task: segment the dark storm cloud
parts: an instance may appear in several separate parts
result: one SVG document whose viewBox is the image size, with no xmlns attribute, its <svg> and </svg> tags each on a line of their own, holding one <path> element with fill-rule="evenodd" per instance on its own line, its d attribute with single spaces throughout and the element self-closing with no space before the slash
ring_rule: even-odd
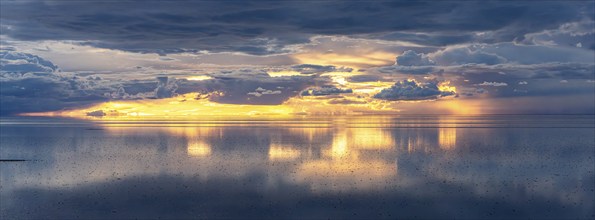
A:
<svg viewBox="0 0 595 220">
<path fill-rule="evenodd" d="M 225 51 L 235 51 L 258 55 L 291 52 L 292 48 L 287 46 L 308 42 L 312 35 L 348 35 L 361 37 L 408 41 L 424 45 L 447 45 L 471 42 L 497 42 L 517 40 L 524 40 L 524 35 L 557 28 L 563 24 L 587 19 L 594 20 L 593 3 L 577 1 L 568 2 L 556 1 L 535 2 L 529 1 L 516 2 L 508 1 L 474 1 L 464 2 L 442 1 L 380 1 L 376 2 L 342 1 L 284 1 L 280 2 L 258 1 L 176 1 L 172 2 L 158 1 L 130 1 L 16 1 L 12 2 L 2 1 L 2 34 L 12 38 L 22 40 L 79 40 L 94 46 L 140 52 L 161 53 L 195 52 L 205 50 L 216 52 Z"/>
<path fill-rule="evenodd" d="M 374 98 L 393 101 L 402 100 L 430 100 L 435 99 L 446 96 L 451 96 L 456 94 L 454 92 L 442 91 L 439 90 L 437 85 L 438 81 L 434 80 L 424 83 L 419 83 L 415 81 L 411 80 L 404 80 L 396 83 L 392 86 L 390 88 L 384 89 L 380 92 L 374 95 Z"/>
</svg>

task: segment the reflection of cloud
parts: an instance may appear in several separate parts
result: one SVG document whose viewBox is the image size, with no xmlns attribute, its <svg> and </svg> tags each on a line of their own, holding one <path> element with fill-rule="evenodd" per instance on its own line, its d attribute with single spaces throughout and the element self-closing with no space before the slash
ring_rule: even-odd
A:
<svg viewBox="0 0 595 220">
<path fill-rule="evenodd" d="M 344 191 L 355 190 L 360 191 L 381 189 L 391 184 L 389 179 L 397 174 L 397 168 L 396 164 L 387 163 L 383 161 L 356 161 L 315 160 L 302 163 L 295 175 L 296 181 L 309 183 L 312 190 L 316 192 L 333 191 Z"/>
</svg>

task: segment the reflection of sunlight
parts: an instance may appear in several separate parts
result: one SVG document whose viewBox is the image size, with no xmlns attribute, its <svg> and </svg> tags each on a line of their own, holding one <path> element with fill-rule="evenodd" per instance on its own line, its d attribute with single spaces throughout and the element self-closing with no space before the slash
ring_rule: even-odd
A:
<svg viewBox="0 0 595 220">
<path fill-rule="evenodd" d="M 198 140 L 190 139 L 189 141 L 188 139 L 187 151 L 188 155 L 195 157 L 200 157 L 209 156 L 211 153 L 211 146 L 206 143 L 202 141 Z"/>
<path fill-rule="evenodd" d="M 456 146 L 456 139 L 457 137 L 456 128 L 439 128 L 439 133 L 438 137 L 439 147 L 442 149 L 447 150 L 451 150 L 455 148 Z"/>
<path fill-rule="evenodd" d="M 168 127 L 166 123 L 164 124 L 160 124 L 163 128 L 164 130 L 173 135 L 176 136 L 186 137 L 186 138 L 190 139 L 198 137 L 213 137 L 217 136 L 221 137 L 223 132 L 220 128 L 214 127 L 183 127 L 169 126 Z M 176 125 L 178 124 L 174 124 L 172 125 Z"/>
<path fill-rule="evenodd" d="M 175 116 L 189 118 L 199 118 L 205 116 L 216 116 L 220 115 L 231 116 L 237 115 L 242 116 L 257 115 L 261 114 L 266 115 L 290 115 L 293 111 L 292 107 L 284 105 L 245 105 L 217 103 L 200 97 L 211 95 L 225 95 L 223 94 L 211 94 L 187 93 L 176 97 L 150 100 L 131 100 L 103 103 L 87 108 L 65 111 L 24 114 L 22 115 L 37 116 L 61 116 L 76 117 L 90 119 L 101 119 L 134 120 L 140 116 L 167 117 Z"/>
<path fill-rule="evenodd" d="M 333 139 L 333 142 L 330 151 L 327 151 L 327 155 L 331 157 L 333 159 L 345 159 L 345 158 L 349 153 L 347 145 L 348 144 L 347 139 L 347 135 L 345 131 L 339 131 Z"/>
<path fill-rule="evenodd" d="M 355 147 L 359 149 L 381 150 L 384 149 L 391 149 L 396 145 L 390 133 L 386 132 L 379 128 L 351 128 L 350 131 L 350 143 Z"/>
<path fill-rule="evenodd" d="M 379 159 L 360 157 L 361 154 L 370 149 L 381 150 L 391 149 L 394 142 L 388 140 L 391 136 L 383 136 L 382 131 L 376 128 L 355 128 L 354 130 L 341 128 L 335 132 L 331 147 L 322 151 L 323 158 L 307 161 L 300 165 L 295 175 L 298 181 L 305 181 L 311 183 L 312 190 L 327 190 L 336 191 L 352 189 L 366 190 L 367 189 L 371 190 L 382 186 L 389 183 L 389 179 L 397 174 L 397 169 L 396 164 Z M 380 141 L 372 140 L 380 137 Z"/>
<path fill-rule="evenodd" d="M 308 127 L 294 128 L 288 128 L 288 131 L 292 134 L 299 136 L 300 138 L 304 138 L 308 140 L 308 143 L 311 143 L 317 139 L 322 137 L 323 136 L 327 135 L 327 133 L 331 131 L 330 130 L 329 128 L 315 127 L 311 127 L 311 125 L 308 125 Z"/>
<path fill-rule="evenodd" d="M 269 160 L 290 160 L 295 159 L 299 157 L 301 153 L 299 150 L 293 149 L 293 148 L 289 146 L 285 146 L 277 144 L 271 144 L 269 150 L 268 154 Z"/>
</svg>

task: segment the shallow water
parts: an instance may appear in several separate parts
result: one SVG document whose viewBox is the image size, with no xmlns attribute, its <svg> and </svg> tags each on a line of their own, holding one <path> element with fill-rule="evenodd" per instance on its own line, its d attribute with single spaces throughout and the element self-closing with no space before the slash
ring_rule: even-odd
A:
<svg viewBox="0 0 595 220">
<path fill-rule="evenodd" d="M 1 118 L 0 123 L 0 196 L 0 219 L 27 218 L 328 218 L 539 218 L 595 218 L 595 119 L 593 115 L 500 115 L 471 117 L 455 116 L 377 116 L 266 118 L 215 118 L 200 120 L 90 121 L 54 118 Z"/>
</svg>

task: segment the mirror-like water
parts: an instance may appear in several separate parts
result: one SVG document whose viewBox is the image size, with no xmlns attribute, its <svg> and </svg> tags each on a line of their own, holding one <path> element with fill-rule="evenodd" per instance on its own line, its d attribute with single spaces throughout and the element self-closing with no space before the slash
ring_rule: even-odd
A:
<svg viewBox="0 0 595 220">
<path fill-rule="evenodd" d="M 51 118 L 2 118 L 0 128 L 0 171 L 0 218 L 281 218 L 524 218 L 595 218 L 595 162 L 595 121 L 593 116 L 507 116 L 471 117 L 453 116 L 413 116 L 401 117 L 375 116 L 269 119 L 265 118 L 200 120 L 107 121 L 93 122 Z"/>
</svg>

